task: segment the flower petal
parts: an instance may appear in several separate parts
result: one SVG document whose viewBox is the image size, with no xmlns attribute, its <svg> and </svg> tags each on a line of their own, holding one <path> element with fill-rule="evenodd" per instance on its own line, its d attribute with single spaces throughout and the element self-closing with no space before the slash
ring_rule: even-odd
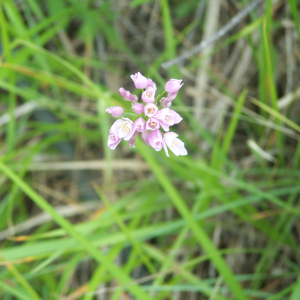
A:
<svg viewBox="0 0 300 300">
<path fill-rule="evenodd" d="M 170 110 L 170 113 L 173 115 L 174 119 L 174 124 L 177 124 L 182 121 L 183 118 L 176 112 L 174 110 Z"/>
</svg>

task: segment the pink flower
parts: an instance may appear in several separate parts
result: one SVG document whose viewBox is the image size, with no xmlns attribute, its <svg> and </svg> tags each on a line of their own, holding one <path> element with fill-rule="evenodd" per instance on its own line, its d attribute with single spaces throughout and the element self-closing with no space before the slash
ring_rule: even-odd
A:
<svg viewBox="0 0 300 300">
<path fill-rule="evenodd" d="M 167 156 L 169 156 L 167 146 L 168 146 L 171 151 L 177 156 L 182 155 L 187 155 L 187 151 L 184 146 L 184 144 L 181 140 L 177 138 L 179 136 L 175 133 L 171 132 L 168 132 L 164 134 L 163 141 L 163 146 Z"/>
<path fill-rule="evenodd" d="M 124 113 L 124 109 L 122 107 L 118 106 L 112 106 L 114 107 L 110 107 L 106 109 L 106 112 L 110 113 L 110 115 L 111 113 L 113 117 L 119 117 Z"/>
<path fill-rule="evenodd" d="M 171 106 L 171 104 L 172 100 L 169 98 L 163 97 L 160 101 L 160 103 L 163 108 L 167 108 Z"/>
<path fill-rule="evenodd" d="M 144 102 L 149 103 L 153 103 L 155 100 L 155 89 L 151 87 L 147 88 L 142 94 L 141 97 Z"/>
<path fill-rule="evenodd" d="M 160 102 L 161 104 L 164 108 L 169 107 L 170 107 L 172 102 L 176 97 L 178 93 L 179 92 L 174 92 L 176 93 L 168 93 L 167 97 L 165 98 L 163 97 Z"/>
<path fill-rule="evenodd" d="M 176 93 L 168 93 L 167 98 L 171 100 L 172 101 L 175 99 L 178 93 L 179 92 L 174 92 Z"/>
<path fill-rule="evenodd" d="M 160 151 L 161 150 L 163 145 L 162 136 L 161 131 L 157 129 L 158 130 L 154 130 L 149 133 L 148 139 L 150 146 L 152 146 L 156 151 Z"/>
<path fill-rule="evenodd" d="M 138 131 L 135 131 L 131 138 L 129 140 L 129 144 L 130 148 L 135 148 L 135 144 L 136 136 L 138 133 Z"/>
<path fill-rule="evenodd" d="M 165 131 L 169 131 L 169 126 L 173 126 L 174 124 L 178 124 L 182 119 L 182 118 L 179 114 L 174 111 L 169 109 L 170 108 L 162 108 L 155 117 L 158 119 L 160 124 Z"/>
<path fill-rule="evenodd" d="M 122 97 L 125 101 L 137 102 L 138 101 L 138 97 L 136 95 L 132 94 L 129 91 L 125 90 L 122 86 L 119 90 L 120 93 Z"/>
<path fill-rule="evenodd" d="M 159 121 L 155 118 L 149 118 L 146 123 L 146 130 L 154 130 L 159 129 L 160 125 L 159 126 Z"/>
<path fill-rule="evenodd" d="M 160 103 L 162 106 L 162 107 L 166 108 L 170 107 L 172 102 L 176 97 L 178 93 L 179 92 L 174 92 L 176 93 L 168 93 L 167 97 L 163 97 L 160 101 Z"/>
<path fill-rule="evenodd" d="M 149 145 L 149 136 L 150 132 L 146 131 L 145 131 L 141 133 L 141 136 L 144 141 Z"/>
<path fill-rule="evenodd" d="M 168 93 L 172 94 L 176 93 L 176 95 L 183 84 L 180 84 L 182 80 L 172 79 L 171 79 L 166 83 L 165 88 L 165 89 Z"/>
<path fill-rule="evenodd" d="M 130 119 L 126 118 L 123 118 L 116 121 L 115 122 L 112 126 L 111 129 L 118 138 L 124 138 L 124 140 L 129 140 L 132 136 L 134 133 L 133 127 L 133 123 Z"/>
<path fill-rule="evenodd" d="M 157 89 L 156 85 L 153 81 L 153 80 L 148 78 L 148 84 L 147 89 L 151 87 L 152 88 L 156 91 Z"/>
<path fill-rule="evenodd" d="M 145 116 L 152 117 L 156 115 L 158 111 L 158 107 L 154 104 L 153 103 L 149 103 L 147 104 L 146 104 L 144 108 L 144 112 Z"/>
<path fill-rule="evenodd" d="M 160 128 L 161 126 L 165 131 L 169 131 L 169 127 L 181 122 L 182 118 L 177 112 L 169 109 L 173 100 L 174 100 L 183 84 L 182 80 L 174 79 L 170 79 L 165 85 L 165 90 L 168 96 L 161 98 L 160 103 L 163 108 L 159 110 L 158 106 L 155 102 L 155 95 L 157 88 L 153 80 L 144 76 L 139 72 L 131 76 L 136 88 L 143 89 L 141 98 L 145 103 L 138 103 L 138 97 L 121 87 L 119 91 L 124 100 L 133 102 L 132 107 L 134 113 L 142 116 L 135 118 L 134 122 L 128 118 L 123 118 L 115 121 L 109 132 L 108 143 L 108 147 L 113 150 L 115 149 L 122 139 L 129 141 L 129 147 L 135 147 L 136 136 L 141 132 L 141 137 L 149 146 L 153 147 L 156 151 L 160 151 L 163 146 L 167 156 L 169 156 L 168 147 L 176 155 L 187 155 L 187 152 L 182 141 L 178 139 L 178 134 L 171 132 L 165 133 L 163 138 Z M 116 117 L 122 116 L 124 109 L 119 106 L 114 106 L 106 109 L 106 111 Z"/>
<path fill-rule="evenodd" d="M 114 150 L 120 142 L 122 139 L 117 136 L 111 129 L 109 134 L 108 141 L 108 147 L 112 150 Z"/>
<path fill-rule="evenodd" d="M 146 123 L 144 119 L 140 117 L 140 118 L 137 119 L 133 124 L 133 129 L 138 131 L 139 132 L 144 132 L 146 129 Z"/>
<path fill-rule="evenodd" d="M 132 108 L 134 112 L 138 114 L 142 114 L 144 111 L 144 105 L 141 103 L 137 103 L 133 104 L 131 108 Z"/>
<path fill-rule="evenodd" d="M 141 89 L 143 89 L 147 87 L 148 85 L 148 79 L 141 74 L 140 72 L 139 72 L 135 74 L 130 76 L 132 79 L 136 88 Z"/>
</svg>

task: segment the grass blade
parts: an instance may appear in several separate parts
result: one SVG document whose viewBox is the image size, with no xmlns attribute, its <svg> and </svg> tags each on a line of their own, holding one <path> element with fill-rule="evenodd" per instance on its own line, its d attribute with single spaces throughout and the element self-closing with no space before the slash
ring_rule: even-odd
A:
<svg viewBox="0 0 300 300">
<path fill-rule="evenodd" d="M 44 199 L 38 194 L 26 183 L 21 179 L 12 171 L 0 160 L 0 168 L 6 176 L 10 178 L 14 183 L 18 185 L 21 190 L 36 203 L 39 207 L 52 216 L 53 220 L 60 226 L 83 247 L 83 249 L 89 253 L 99 264 L 103 264 L 107 269 L 121 284 L 125 285 L 129 283 L 132 283 L 132 279 L 128 276 L 120 269 L 115 265 L 100 251 L 86 238 L 76 230 L 72 224 L 57 213 L 55 209 Z M 151 299 L 137 284 L 134 284 L 123 287 L 128 290 L 139 299 L 151 300 Z"/>
<path fill-rule="evenodd" d="M 209 254 L 212 261 L 219 272 L 226 282 L 237 299 L 244 300 L 249 299 L 244 293 L 242 288 L 237 282 L 232 272 L 220 255 L 218 251 L 213 244 L 203 229 L 195 222 L 193 217 L 189 211 L 183 200 L 166 175 L 156 161 L 149 151 L 148 147 L 139 140 L 137 140 L 137 146 L 140 150 L 140 154 L 145 158 L 153 172 L 157 178 L 159 182 L 164 189 L 178 211 L 182 216 L 185 220 L 194 234 L 198 242 L 203 249 Z"/>
</svg>

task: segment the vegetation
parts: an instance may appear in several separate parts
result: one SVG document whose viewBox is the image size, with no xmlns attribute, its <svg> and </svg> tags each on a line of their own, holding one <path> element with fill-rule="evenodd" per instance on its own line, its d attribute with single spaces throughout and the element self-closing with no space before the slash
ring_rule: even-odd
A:
<svg viewBox="0 0 300 300">
<path fill-rule="evenodd" d="M 245 300 L 249 299 L 298 300 L 300 293 L 299 241 L 300 235 L 299 208 L 300 182 L 300 136 L 299 113 L 300 45 L 299 0 L 263 1 L 221 38 L 198 53 L 166 69 L 161 67 L 162 63 L 172 60 L 213 35 L 249 4 L 250 0 L 230 1 L 166 1 L 136 0 L 130 1 L 80 0 L 1 0 L 0 6 L 1 45 L 0 84 L 0 298 L 4 300 L 140 299 Z M 130 75 L 139 71 L 156 82 L 159 94 L 163 91 L 165 82 L 171 78 L 183 79 L 184 84 L 172 106 L 185 118 L 176 128 L 188 151 L 188 156 L 165 155 L 164 151 L 157 152 L 138 138 L 133 149 L 123 140 L 114 152 L 107 147 L 107 138 L 113 118 L 105 112 L 106 107 L 131 104 L 123 101 L 118 91 L 121 86 L 135 93 Z"/>
</svg>

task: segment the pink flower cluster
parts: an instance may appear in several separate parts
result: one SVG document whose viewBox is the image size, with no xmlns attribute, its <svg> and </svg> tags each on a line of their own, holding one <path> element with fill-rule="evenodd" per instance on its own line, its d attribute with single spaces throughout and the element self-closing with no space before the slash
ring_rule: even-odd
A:
<svg viewBox="0 0 300 300">
<path fill-rule="evenodd" d="M 122 97 L 126 101 L 131 101 L 133 112 L 137 115 L 133 121 L 128 118 L 117 119 L 111 127 L 108 139 L 108 147 L 113 150 L 115 149 L 122 139 L 129 141 L 129 146 L 134 147 L 136 136 L 140 132 L 143 140 L 157 151 L 160 151 L 163 147 L 169 157 L 168 148 L 176 155 L 187 155 L 187 151 L 184 146 L 184 143 L 179 139 L 177 134 L 169 131 L 170 126 L 177 124 L 182 120 L 181 116 L 175 111 L 170 109 L 171 103 L 175 98 L 182 85 L 181 80 L 171 79 L 165 85 L 165 92 L 168 92 L 167 96 L 160 99 L 160 95 L 155 99 L 155 94 L 157 89 L 156 84 L 150 79 L 148 79 L 139 72 L 134 75 L 130 75 L 136 88 L 140 89 L 144 89 L 141 96 L 142 101 L 147 105 L 138 102 L 138 97 L 121 87 L 119 91 Z M 114 117 L 119 117 L 123 115 L 124 109 L 118 105 L 105 110 Z M 160 128 L 166 132 L 162 135 Z M 160 106 L 156 105 L 159 100 Z M 143 114 L 145 116 L 138 116 Z"/>
</svg>

